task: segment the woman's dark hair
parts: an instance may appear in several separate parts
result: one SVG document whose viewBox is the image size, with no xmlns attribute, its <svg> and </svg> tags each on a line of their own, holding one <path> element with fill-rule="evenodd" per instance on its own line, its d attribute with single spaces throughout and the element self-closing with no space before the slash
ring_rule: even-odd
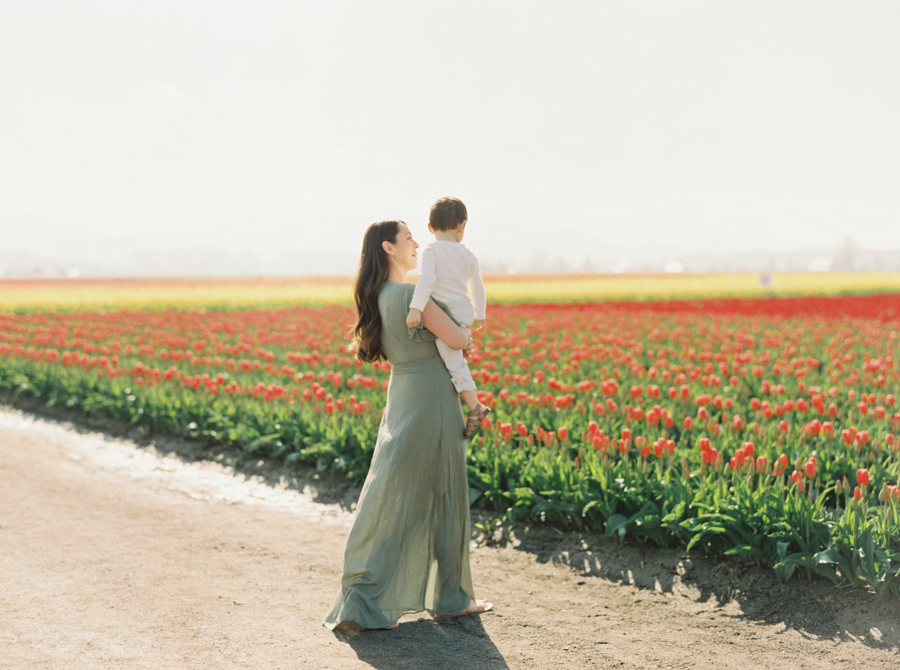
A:
<svg viewBox="0 0 900 670">
<path fill-rule="evenodd" d="M 389 258 L 382 245 L 384 241 L 395 243 L 402 221 L 390 220 L 371 224 L 367 229 L 364 236 L 359 268 L 354 287 L 354 298 L 358 314 L 358 320 L 352 331 L 353 343 L 357 358 L 365 362 L 373 362 L 387 358 L 381 344 L 382 325 L 378 307 L 378 295 L 390 272 Z"/>
</svg>

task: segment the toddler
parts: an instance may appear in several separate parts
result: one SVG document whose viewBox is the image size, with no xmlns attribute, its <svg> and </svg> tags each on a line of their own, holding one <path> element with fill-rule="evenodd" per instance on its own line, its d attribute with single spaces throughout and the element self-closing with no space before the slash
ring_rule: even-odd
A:
<svg viewBox="0 0 900 670">
<path fill-rule="evenodd" d="M 430 211 L 428 229 L 437 239 L 423 250 L 421 272 L 413 295 L 407 320 L 408 327 L 418 327 L 421 322 L 421 313 L 430 297 L 443 303 L 460 326 L 479 330 L 484 326 L 486 314 L 486 295 L 476 256 L 461 243 L 467 220 L 467 208 L 459 199 L 449 197 L 436 200 Z M 450 373 L 453 384 L 468 410 L 464 438 L 471 438 L 491 409 L 478 402 L 475 384 L 461 350 L 451 348 L 438 338 L 435 344 Z"/>
</svg>

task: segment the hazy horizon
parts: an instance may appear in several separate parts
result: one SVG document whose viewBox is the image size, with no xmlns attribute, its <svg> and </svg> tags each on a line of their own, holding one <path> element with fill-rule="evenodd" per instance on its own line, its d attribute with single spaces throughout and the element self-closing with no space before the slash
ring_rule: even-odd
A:
<svg viewBox="0 0 900 670">
<path fill-rule="evenodd" d="M 361 3 L 63 2 L 0 4 L 0 254 L 25 252 L 101 262 L 181 249 L 209 249 L 275 261 L 287 253 L 355 257 L 366 224 L 396 217 L 409 223 L 420 244 L 430 241 L 424 224 L 431 201 L 448 194 L 463 198 L 471 213 L 465 242 L 485 263 L 527 263 L 536 252 L 572 262 L 607 262 L 610 256 L 672 256 L 837 250 L 846 237 L 865 249 L 900 249 L 900 53 L 895 34 L 900 17 L 897 3 L 770 2 L 610 3 Z"/>
</svg>

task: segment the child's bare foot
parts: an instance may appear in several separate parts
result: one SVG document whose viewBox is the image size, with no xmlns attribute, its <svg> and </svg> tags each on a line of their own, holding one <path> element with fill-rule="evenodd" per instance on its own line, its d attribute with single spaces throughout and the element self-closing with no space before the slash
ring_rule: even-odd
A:
<svg viewBox="0 0 900 670">
<path fill-rule="evenodd" d="M 481 404 L 468 411 L 466 418 L 466 425 L 463 436 L 463 439 L 470 439 L 478 429 L 483 421 L 491 411 L 489 407 Z"/>
</svg>

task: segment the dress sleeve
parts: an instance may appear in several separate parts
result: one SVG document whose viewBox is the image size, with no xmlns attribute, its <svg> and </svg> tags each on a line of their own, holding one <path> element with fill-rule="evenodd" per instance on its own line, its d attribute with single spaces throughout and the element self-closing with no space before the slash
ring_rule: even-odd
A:
<svg viewBox="0 0 900 670">
<path fill-rule="evenodd" d="M 410 306 L 411 307 L 423 311 L 434 288 L 436 280 L 436 268 L 437 254 L 435 250 L 426 246 L 422 256 L 422 266 Z"/>
<path fill-rule="evenodd" d="M 477 257 L 471 253 L 469 287 L 473 302 L 475 318 L 480 320 L 484 320 L 486 316 L 486 293 L 483 281 L 480 272 Z"/>
</svg>

